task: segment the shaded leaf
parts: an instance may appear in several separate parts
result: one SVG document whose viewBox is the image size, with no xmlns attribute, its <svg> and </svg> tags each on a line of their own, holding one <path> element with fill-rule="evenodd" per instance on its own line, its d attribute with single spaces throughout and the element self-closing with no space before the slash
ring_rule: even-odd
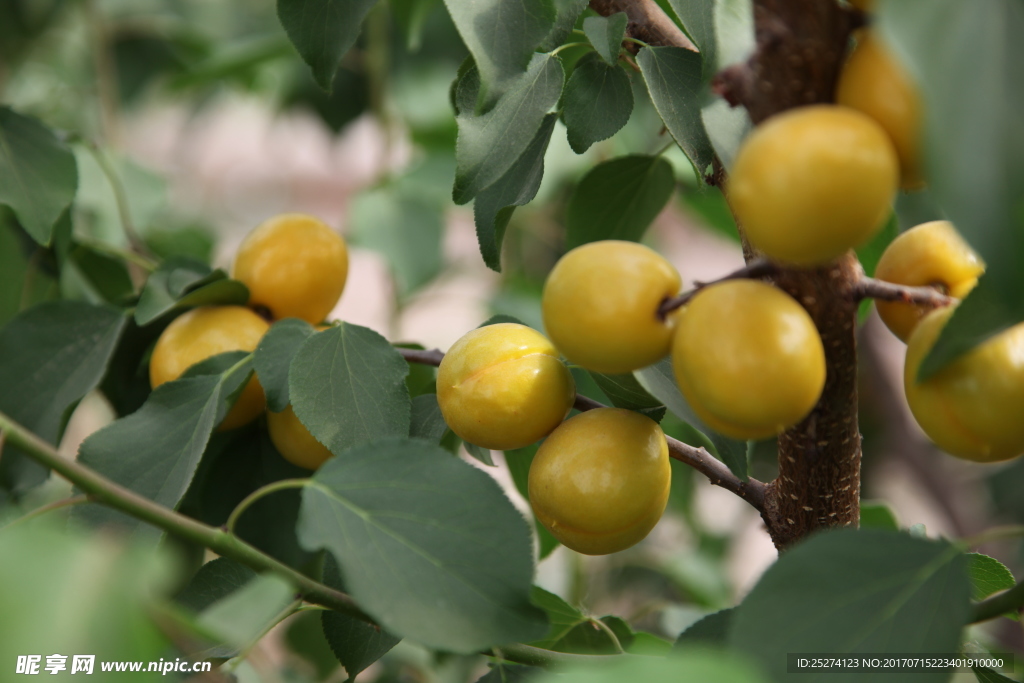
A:
<svg viewBox="0 0 1024 683">
<path fill-rule="evenodd" d="M 181 591 L 175 597 L 175 601 L 188 609 L 199 612 L 239 589 L 258 575 L 254 570 L 233 560 L 221 557 L 204 564 Z"/>
<path fill-rule="evenodd" d="M 60 216 L 70 205 L 76 194 L 78 183 L 78 172 L 74 154 L 52 131 L 35 118 L 24 116 L 5 106 L 0 106 L 0 204 L 9 205 L 27 232 L 41 245 L 49 245 L 55 224 Z"/>
<path fill-rule="evenodd" d="M 973 667 L 972 669 L 979 683 L 1016 683 L 1016 681 L 997 672 L 987 667 Z"/>
<path fill-rule="evenodd" d="M 261 339 L 254 353 L 254 368 L 266 395 L 268 409 L 274 412 L 284 411 L 290 403 L 288 377 L 291 361 L 305 340 L 314 334 L 315 330 L 308 322 L 295 318 L 287 318 L 274 323 Z"/>
<path fill-rule="evenodd" d="M 591 376 L 615 407 L 623 408 L 639 412 L 659 422 L 664 416 L 666 409 L 665 405 L 646 391 L 633 374 L 609 375 L 594 372 L 590 372 Z"/>
<path fill-rule="evenodd" d="M 559 673 L 549 673 L 537 680 L 543 683 L 621 683 L 625 681 L 642 681 L 648 683 L 712 682 L 717 683 L 766 683 L 769 679 L 753 666 L 743 654 L 723 650 L 719 651 L 703 648 L 687 650 L 665 657 L 607 657 L 609 661 L 575 666 L 570 669 L 561 669 Z"/>
<path fill-rule="evenodd" d="M 411 407 L 408 388 L 405 383 L 409 365 L 386 339 L 370 329 L 347 323 L 343 323 L 306 339 L 294 356 L 289 371 L 290 400 L 296 415 L 317 440 L 324 444 L 336 455 L 351 446 L 384 436 L 405 436 L 409 434 Z"/>
<path fill-rule="evenodd" d="M 541 52 L 549 52 L 564 43 L 570 36 L 578 18 L 588 4 L 588 0 L 554 0 L 556 16 L 553 27 L 538 49 Z"/>
<path fill-rule="evenodd" d="M 124 262 L 85 246 L 77 245 L 72 248 L 64 263 L 61 276 L 64 281 L 73 274 L 79 286 L 88 290 L 88 296 L 93 303 L 126 304 L 133 294 L 134 288 L 130 274 Z"/>
<path fill-rule="evenodd" d="M 569 201 L 566 218 L 566 246 L 570 249 L 589 242 L 610 239 L 639 241 L 650 224 L 668 202 L 674 188 L 674 176 L 671 165 L 659 156 L 629 155 L 604 162 L 590 170 L 577 186 Z"/>
<path fill-rule="evenodd" d="M 500 272 L 501 249 L 505 232 L 515 207 L 527 204 L 535 197 L 540 186 L 544 170 L 544 158 L 558 114 L 548 114 L 543 120 L 533 140 L 512 166 L 495 182 L 476 196 L 474 207 L 474 214 L 480 251 L 486 265 L 493 270 Z"/>
<path fill-rule="evenodd" d="M 578 61 L 565 87 L 562 98 L 563 116 L 570 145 L 576 153 L 583 154 L 593 143 L 611 137 L 628 122 L 633 106 L 632 88 L 624 68 L 615 64 L 608 65 L 595 53 L 589 53 Z"/>
<path fill-rule="evenodd" d="M 447 430 L 447 426 L 445 422 L 438 403 L 436 394 L 425 394 L 415 397 L 412 402 L 410 432 L 411 437 L 424 439 L 433 443 L 439 443 Z"/>
<path fill-rule="evenodd" d="M 692 163 L 699 178 L 703 176 L 712 162 L 713 149 L 702 120 L 701 111 L 705 97 L 705 91 L 702 81 L 700 55 L 690 50 L 676 47 L 645 47 L 637 54 L 637 61 L 645 80 L 654 105 L 673 138 Z"/>
<path fill-rule="evenodd" d="M 967 553 L 973 600 L 981 600 L 995 593 L 1012 588 L 1016 582 L 1012 574 L 1007 567 L 994 558 L 980 553 Z"/>
<path fill-rule="evenodd" d="M 491 477 L 433 445 L 410 439 L 382 439 L 351 449 L 323 465 L 304 492 L 298 529 L 301 542 L 309 549 L 328 548 L 341 567 L 346 587 L 362 607 L 391 632 L 417 641 L 429 647 L 467 654 L 505 642 L 529 640 L 544 632 L 542 615 L 527 599 L 533 571 L 529 534 L 525 522 Z"/>
<path fill-rule="evenodd" d="M 495 465 L 492 459 L 490 449 L 484 448 L 468 442 L 464 441 L 462 442 L 467 453 L 475 459 L 484 464 L 493 467 Z"/>
<path fill-rule="evenodd" d="M 147 325 L 171 311 L 213 304 L 226 305 L 244 304 L 248 302 L 249 291 L 241 282 L 229 279 L 223 270 L 212 271 L 204 264 L 184 258 L 174 258 L 164 262 L 149 277 L 143 287 L 134 316 L 138 325 Z"/>
<path fill-rule="evenodd" d="M 476 683 L 522 683 L 533 680 L 546 671 L 542 668 L 538 667 L 521 665 L 498 661 L 492 665 L 492 670 L 477 680 Z"/>
<path fill-rule="evenodd" d="M 374 4 L 375 0 L 277 0 L 277 14 L 289 38 L 305 62 L 311 67 L 315 78 L 322 88 L 329 89 L 343 57 L 356 42 L 363 20 Z"/>
<path fill-rule="evenodd" d="M 197 621 L 201 627 L 220 636 L 225 643 L 237 649 L 246 647 L 254 643 L 267 629 L 282 618 L 284 609 L 295 601 L 295 590 L 287 581 L 275 574 L 265 573 L 256 576 L 239 588 L 204 609 Z"/>
<path fill-rule="evenodd" d="M 734 616 L 735 608 L 729 608 L 708 614 L 690 626 L 679 635 L 673 649 L 685 648 L 698 643 L 708 643 L 725 646 L 729 637 L 729 633 Z"/>
<path fill-rule="evenodd" d="M 628 23 L 628 18 L 625 12 L 618 12 L 608 16 L 594 16 L 585 18 L 583 22 L 583 31 L 599 56 L 609 65 L 614 66 L 618 63 L 618 56 Z"/>
</svg>

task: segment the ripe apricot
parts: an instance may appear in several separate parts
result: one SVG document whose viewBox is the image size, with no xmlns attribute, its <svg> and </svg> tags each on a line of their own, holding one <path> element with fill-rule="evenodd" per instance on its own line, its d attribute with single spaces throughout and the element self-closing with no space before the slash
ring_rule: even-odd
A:
<svg viewBox="0 0 1024 683">
<path fill-rule="evenodd" d="M 293 317 L 315 324 L 324 320 L 338 302 L 346 282 L 348 270 L 348 255 L 345 240 L 321 221 L 311 216 L 300 214 L 283 214 L 270 219 L 253 230 L 242 243 L 235 258 L 232 277 L 244 283 L 250 290 L 250 305 L 267 307 L 274 319 Z"/>
<path fill-rule="evenodd" d="M 538 450 L 529 471 L 529 498 L 537 519 L 563 544 L 580 553 L 591 555 L 609 554 L 630 547 L 646 537 L 661 518 L 668 500 L 671 476 L 666 437 L 656 422 L 635 412 L 616 408 L 601 408 L 584 412 L 566 421 L 547 438 Z"/>
<path fill-rule="evenodd" d="M 161 334 L 153 350 L 149 367 L 150 383 L 153 388 L 178 378 L 190 367 L 212 356 L 231 351 L 253 351 L 269 327 L 268 323 L 249 309 L 241 306 L 206 306 L 189 311 L 176 318 Z M 220 425 L 219 430 L 229 430 L 251 422 L 265 409 L 265 396 L 257 378 L 253 375 Z"/>
<path fill-rule="evenodd" d="M 1010 459 L 1024 452 L 1024 359 L 1024 324 L 1019 324 L 993 337 L 954 360 L 936 374 L 921 383 L 917 381 L 918 369 L 956 308 L 952 306 L 930 312 L 918 325 L 909 338 L 904 373 L 904 384 L 908 402 L 915 419 L 932 441 L 949 454 L 976 462 L 994 462 Z"/>
<path fill-rule="evenodd" d="M 311 470 L 316 470 L 333 455 L 329 449 L 318 441 L 301 422 L 294 412 L 292 406 L 288 405 L 284 411 L 277 413 L 267 410 L 268 431 L 272 442 L 284 459 L 293 464 Z"/>
<path fill-rule="evenodd" d="M 825 356 L 820 337 L 808 313 L 788 294 L 768 284 L 750 280 L 733 280 L 710 286 L 698 292 L 679 314 L 672 352 L 674 373 L 680 389 L 698 416 L 716 432 L 738 439 L 758 439 L 770 437 L 797 423 L 807 415 L 819 399 L 826 376 Z"/>
<path fill-rule="evenodd" d="M 606 240 L 586 244 L 571 250 L 560 259 L 547 278 L 542 295 L 542 311 L 545 328 L 555 345 L 569 361 L 590 370 L 613 374 L 629 372 L 649 365 L 667 355 L 671 341 L 672 321 L 659 318 L 657 311 L 662 301 L 677 294 L 681 286 L 680 276 L 673 266 L 653 250 L 633 242 Z"/>
<path fill-rule="evenodd" d="M 498 450 L 520 448 L 536 442 L 557 427 L 569 412 L 575 399 L 575 385 L 570 372 L 558 357 L 557 351 L 546 337 L 526 326 L 512 323 L 500 323 L 474 329 L 454 343 L 440 364 L 436 381 L 438 402 L 446 423 L 462 439 L 478 446 Z"/>
<path fill-rule="evenodd" d="M 875 270 L 875 277 L 888 282 L 910 286 L 933 286 L 954 298 L 963 298 L 973 289 L 985 268 L 984 263 L 948 221 L 933 221 L 916 226 L 898 236 L 885 250 Z M 932 309 L 923 305 L 898 302 L 877 301 L 876 306 L 882 320 L 893 333 L 903 341 L 907 341 L 919 321 Z"/>
<path fill-rule="evenodd" d="M 886 223 L 897 188 L 899 162 L 891 141 L 883 129 L 869 117 L 850 108 L 827 105 L 800 107 L 775 115 L 754 129 L 739 150 L 728 182 L 727 193 L 731 205 L 752 246 L 772 259 L 802 266 L 821 265 L 868 241 Z"/>
<path fill-rule="evenodd" d="M 858 34 L 858 42 L 843 68 L 837 88 L 836 99 L 838 104 L 858 110 L 876 121 L 888 134 L 894 145 L 900 164 L 901 186 L 905 189 L 917 189 L 923 186 L 920 149 L 922 131 L 920 98 L 915 85 L 901 65 L 872 31 L 863 31 Z"/>
</svg>

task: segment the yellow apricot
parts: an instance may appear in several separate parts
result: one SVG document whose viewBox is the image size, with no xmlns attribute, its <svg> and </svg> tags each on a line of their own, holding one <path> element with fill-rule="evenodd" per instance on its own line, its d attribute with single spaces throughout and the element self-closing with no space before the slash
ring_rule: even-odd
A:
<svg viewBox="0 0 1024 683">
<path fill-rule="evenodd" d="M 901 234 L 886 248 L 875 270 L 875 277 L 884 281 L 907 286 L 932 286 L 953 297 L 962 299 L 973 289 L 985 268 L 984 262 L 971 248 L 948 221 L 933 221 L 918 225 Z M 882 320 L 893 333 L 903 341 L 907 341 L 917 324 L 933 308 L 918 304 L 877 301 L 876 306 Z"/>
<path fill-rule="evenodd" d="M 680 276 L 673 266 L 655 251 L 634 242 L 606 240 L 586 244 L 571 250 L 560 259 L 547 278 L 542 295 L 542 311 L 545 328 L 555 345 L 569 361 L 590 370 L 613 374 L 626 373 L 652 364 L 667 355 L 671 341 L 672 320 L 662 320 L 656 313 L 661 302 L 678 294 L 681 286 Z"/>
<path fill-rule="evenodd" d="M 547 438 L 538 450 L 529 471 L 529 498 L 537 519 L 563 544 L 580 553 L 591 555 L 609 554 L 630 547 L 646 537 L 661 518 L 668 500 L 671 478 L 667 441 L 659 425 L 649 418 L 631 411 L 615 408 L 601 408 L 584 412 L 566 421 Z"/>
<path fill-rule="evenodd" d="M 440 364 L 436 381 L 438 402 L 446 423 L 462 439 L 478 446 L 498 450 L 520 448 L 538 441 L 558 426 L 571 409 L 575 398 L 575 385 L 570 372 L 558 357 L 557 351 L 546 337 L 526 326 L 512 323 L 500 323 L 474 329 L 454 343 Z"/>
<path fill-rule="evenodd" d="M 206 306 L 189 311 L 176 318 L 161 334 L 153 350 L 149 367 L 150 383 L 153 388 L 178 378 L 190 367 L 212 356 L 231 351 L 253 351 L 269 327 L 267 322 L 247 308 L 239 306 Z M 240 394 L 236 402 L 219 426 L 219 430 L 229 430 L 251 422 L 265 409 L 265 396 L 255 373 Z"/>
<path fill-rule="evenodd" d="M 825 356 L 820 337 L 810 316 L 792 297 L 771 285 L 751 280 L 733 280 L 710 286 L 698 292 L 678 316 L 672 354 L 674 373 L 680 389 L 697 415 L 716 432 L 738 439 L 758 439 L 770 437 L 794 425 L 807 415 L 818 401 L 826 378 Z"/>
<path fill-rule="evenodd" d="M 882 228 L 891 211 L 891 204 L 897 190 L 898 160 L 893 145 L 884 130 L 870 118 L 850 108 L 827 105 L 800 107 L 773 116 L 753 130 L 739 150 L 727 186 L 727 197 L 752 246 L 772 259 L 802 266 L 821 265 L 868 241 Z"/>
<path fill-rule="evenodd" d="M 923 186 L 920 146 L 922 131 L 922 120 L 920 100 L 916 87 L 902 66 L 872 31 L 861 31 L 857 44 L 843 68 L 837 88 L 836 99 L 838 104 L 858 110 L 873 119 L 886 131 L 893 143 L 900 163 L 901 185 L 905 190 L 917 189 Z"/>
<path fill-rule="evenodd" d="M 918 424 L 941 449 L 954 456 L 977 462 L 994 462 L 1010 459 L 1024 452 L 1024 353 L 1024 324 L 1019 324 L 993 337 L 954 360 L 936 374 L 921 383 L 917 381 L 917 371 L 956 307 L 951 306 L 931 312 L 919 323 L 909 339 L 904 372 L 904 385 L 909 406 Z"/>
<path fill-rule="evenodd" d="M 348 253 L 344 239 L 321 221 L 311 216 L 300 214 L 283 214 L 270 219 L 259 226 L 248 235 L 238 250 L 233 267 L 232 277 L 244 283 L 250 290 L 250 306 L 266 306 L 274 319 L 293 317 L 315 324 L 322 322 L 339 301 L 346 282 L 348 270 Z"/>
<path fill-rule="evenodd" d="M 267 410 L 268 431 L 272 442 L 284 459 L 293 464 L 311 470 L 316 470 L 333 455 L 329 449 L 318 441 L 301 422 L 294 412 L 292 406 L 288 405 L 284 411 L 277 413 Z"/>
</svg>

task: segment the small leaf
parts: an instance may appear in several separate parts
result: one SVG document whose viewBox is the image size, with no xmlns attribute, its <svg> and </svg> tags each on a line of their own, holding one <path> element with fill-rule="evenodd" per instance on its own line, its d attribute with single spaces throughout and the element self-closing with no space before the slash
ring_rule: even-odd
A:
<svg viewBox="0 0 1024 683">
<path fill-rule="evenodd" d="M 347 323 L 342 324 L 307 338 L 294 356 L 289 371 L 289 394 L 294 411 L 306 428 L 336 455 L 348 448 L 382 436 L 405 436 L 409 434 L 411 409 L 411 402 L 405 381 L 409 365 L 387 340 L 370 329 Z"/>
<path fill-rule="evenodd" d="M 704 447 L 723 461 L 738 478 L 745 481 L 748 477 L 747 443 L 723 436 L 709 429 L 697 416 L 690 407 L 676 385 L 670 359 L 665 359 L 656 364 L 635 372 L 634 376 L 646 391 L 664 403 L 673 414 L 693 429 L 703 440 L 699 443 L 690 444 L 699 447 Z"/>
<path fill-rule="evenodd" d="M 480 251 L 486 265 L 493 270 L 500 272 L 501 249 L 505 232 L 515 207 L 527 204 L 535 197 L 540 186 L 544 170 L 544 158 L 558 114 L 547 114 L 533 140 L 515 163 L 497 181 L 477 195 L 474 204 L 474 214 Z"/>
<path fill-rule="evenodd" d="M 445 422 L 438 403 L 436 394 L 424 394 L 413 399 L 411 413 L 410 437 L 419 438 L 438 444 L 447 430 L 447 426 Z"/>
<path fill-rule="evenodd" d="M 468 442 L 464 441 L 463 445 L 467 453 L 475 459 L 484 464 L 493 467 L 495 465 L 492 459 L 490 449 L 484 448 Z"/>
<path fill-rule="evenodd" d="M 234 394 L 251 376 L 251 363 L 247 362 L 223 374 L 191 376 L 163 384 L 156 388 L 137 412 L 116 421 L 89 436 L 80 446 L 79 461 L 119 484 L 163 506 L 174 509 L 183 498 L 193 478 L 214 427 L 222 420 L 230 406 L 226 398 Z M 152 540 L 154 529 L 133 518 L 97 505 L 76 507 L 72 515 L 98 523 L 115 522 Z M 231 352 L 236 356 L 245 356 L 244 352 Z M 140 449 L 138 444 L 146 444 L 146 448 Z"/>
<path fill-rule="evenodd" d="M 998 592 L 1012 588 L 1016 583 L 1013 575 L 1006 566 L 994 558 L 980 553 L 967 553 L 972 590 L 972 599 L 978 601 Z"/>
<path fill-rule="evenodd" d="M 254 366 L 261 385 L 266 395 L 268 408 L 274 412 L 284 411 L 289 404 L 288 374 L 291 361 L 303 343 L 315 333 L 315 329 L 306 321 L 293 318 L 276 321 L 261 339 L 254 353 Z"/>
<path fill-rule="evenodd" d="M 277 0 L 277 14 L 289 38 L 303 59 L 312 69 L 314 77 L 322 88 L 329 90 L 342 59 L 358 38 L 362 22 L 374 4 L 376 0 Z"/>
<path fill-rule="evenodd" d="M 579 610 L 557 595 L 537 586 L 533 586 L 530 593 L 530 599 L 532 604 L 542 609 L 546 614 L 550 625 L 547 633 L 544 638 L 531 642 L 533 646 L 549 649 L 577 625 L 586 620 L 585 615 Z"/>
<path fill-rule="evenodd" d="M 172 311 L 212 304 L 231 305 L 248 303 L 248 289 L 240 282 L 229 279 L 223 270 L 211 271 L 207 265 L 184 258 L 176 258 L 165 261 L 149 277 L 143 287 L 135 313 L 136 323 L 143 327 Z"/>
<path fill-rule="evenodd" d="M 891 530 L 896 531 L 900 529 L 894 513 L 889 506 L 882 502 L 873 503 L 869 501 L 862 501 L 860 508 L 860 528 L 866 528 Z"/>
<path fill-rule="evenodd" d="M 625 12 L 618 12 L 607 17 L 601 16 L 586 17 L 583 22 L 583 31 L 601 58 L 608 64 L 614 66 L 616 65 L 628 22 L 628 18 Z"/>
<path fill-rule="evenodd" d="M 52 131 L 35 118 L 24 116 L 5 106 L 0 106 L 0 204 L 9 205 L 26 231 L 41 245 L 49 246 L 56 221 L 70 205 L 75 196 L 78 185 L 78 172 L 74 154 Z"/>
<path fill-rule="evenodd" d="M 727 642 L 734 614 L 736 608 L 729 608 L 708 614 L 690 626 L 679 635 L 673 649 L 685 648 L 698 643 L 708 643 L 725 646 Z"/>
<path fill-rule="evenodd" d="M 970 609 L 967 559 L 950 543 L 913 538 L 906 534 L 888 531 L 842 529 L 819 534 L 788 550 L 771 566 L 735 612 L 730 637 L 732 647 L 757 657 L 769 674 L 783 681 L 787 675 L 787 658 L 779 653 L 898 653 L 957 652 Z M 947 670 L 914 674 L 923 683 L 946 681 L 949 677 Z M 904 674 L 889 675 L 889 680 L 904 680 Z"/>
<path fill-rule="evenodd" d="M 479 82 L 468 73 L 460 81 L 457 97 L 459 103 L 457 121 L 459 132 L 456 151 L 457 166 L 452 198 L 458 204 L 466 203 L 483 190 L 501 179 L 531 145 L 548 112 L 557 102 L 562 91 L 564 74 L 560 59 L 548 55 L 537 55 L 526 72 L 513 80 L 507 90 L 488 112 L 478 115 L 467 106 L 475 97 Z"/>
<path fill-rule="evenodd" d="M 553 27 L 538 49 L 541 52 L 550 52 L 564 43 L 570 36 L 578 18 L 588 4 L 588 0 L 554 0 L 556 16 Z"/>
<path fill-rule="evenodd" d="M 466 654 L 503 643 L 533 639 L 545 631 L 541 614 L 527 599 L 533 572 L 528 526 L 491 477 L 435 446 L 416 439 L 382 439 L 353 448 L 328 461 L 314 476 L 312 486 L 305 488 L 298 529 L 300 539 L 309 550 L 327 548 L 339 563 L 349 592 L 367 612 L 392 633 L 418 641 L 428 647 Z"/>
<path fill-rule="evenodd" d="M 239 589 L 258 575 L 253 569 L 224 557 L 213 560 L 203 565 L 182 590 L 174 597 L 177 603 L 196 612 L 201 611 Z"/>
<path fill-rule="evenodd" d="M 473 57 L 481 76 L 481 103 L 485 109 L 506 91 L 514 88 L 515 79 L 527 69 L 536 48 L 549 34 L 555 26 L 556 10 L 553 0 L 538 0 L 527 3 L 498 0 L 477 0 L 471 3 L 460 0 L 445 0 L 447 9 L 466 46 Z"/>
<path fill-rule="evenodd" d="M 615 64 L 610 65 L 601 60 L 596 53 L 589 53 L 578 61 L 565 87 L 562 98 L 563 116 L 570 145 L 576 153 L 583 154 L 593 143 L 611 137 L 628 122 L 633 106 L 632 88 L 624 68 Z"/>
<path fill-rule="evenodd" d="M 623 408 L 639 412 L 659 422 L 664 416 L 666 409 L 665 405 L 646 391 L 632 374 L 612 375 L 590 372 L 591 376 L 615 407 Z"/>
<path fill-rule="evenodd" d="M 692 163 L 699 177 L 703 177 L 712 161 L 713 149 L 701 117 L 701 111 L 705 97 L 705 89 L 701 78 L 701 56 L 691 50 L 675 47 L 645 47 L 637 54 L 637 61 L 645 80 L 654 105 L 673 138 Z"/>
<path fill-rule="evenodd" d="M 84 396 L 98 385 L 106 372 L 126 323 L 125 315 L 113 308 L 69 301 L 54 301 L 40 304 L 21 313 L 0 330 L 0 410 L 13 420 L 51 444 L 57 444 L 73 409 Z M 48 471 L 10 445 L 6 445 L 0 460 L 0 486 L 19 494 L 44 480 Z"/>
<path fill-rule="evenodd" d="M 441 247 L 444 231 L 443 207 L 406 192 L 399 187 L 392 185 L 373 188 L 356 196 L 352 204 L 350 222 L 355 244 L 377 251 L 387 259 L 400 295 L 406 296 L 434 278 L 441 270 L 443 264 Z"/>
<path fill-rule="evenodd" d="M 252 644 L 271 626 L 283 616 L 282 611 L 295 600 L 294 588 L 282 578 L 271 572 L 257 576 L 232 593 L 212 604 L 199 615 L 198 624 L 205 629 L 222 637 L 224 642 L 237 648 L 243 648 Z"/>
<path fill-rule="evenodd" d="M 632 155 L 606 161 L 591 169 L 575 189 L 569 201 L 566 219 L 566 246 L 570 249 L 589 242 L 610 239 L 639 241 L 646 229 L 668 202 L 674 187 L 674 177 L 670 163 L 660 157 Z"/>
</svg>

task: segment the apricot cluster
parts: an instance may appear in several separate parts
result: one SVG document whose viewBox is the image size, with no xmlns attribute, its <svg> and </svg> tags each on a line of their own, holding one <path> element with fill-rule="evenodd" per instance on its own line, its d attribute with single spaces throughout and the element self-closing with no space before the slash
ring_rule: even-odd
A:
<svg viewBox="0 0 1024 683">
<path fill-rule="evenodd" d="M 346 282 L 348 267 L 347 247 L 343 239 L 317 218 L 300 214 L 283 214 L 270 219 L 252 231 L 239 248 L 232 270 L 233 277 L 246 285 L 250 293 L 249 306 L 207 306 L 191 310 L 175 319 L 159 337 L 151 355 L 149 370 L 151 387 L 177 379 L 190 367 L 214 355 L 231 351 L 253 351 L 274 320 L 293 317 L 315 324 L 321 323 L 338 302 Z M 305 468 L 315 469 L 331 456 L 330 451 L 313 437 L 289 406 L 280 414 L 267 410 L 264 392 L 255 374 L 249 381 L 219 426 L 218 430 L 230 430 L 247 424 L 266 412 L 271 440 L 286 460 Z"/>
</svg>

